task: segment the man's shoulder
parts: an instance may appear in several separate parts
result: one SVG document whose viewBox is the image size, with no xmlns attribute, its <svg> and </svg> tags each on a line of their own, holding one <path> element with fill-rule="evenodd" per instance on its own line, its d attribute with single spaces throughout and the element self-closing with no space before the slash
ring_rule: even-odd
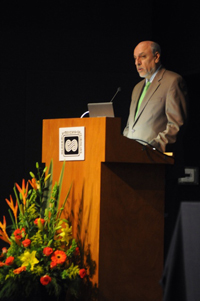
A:
<svg viewBox="0 0 200 301">
<path fill-rule="evenodd" d="M 165 69 L 166 68 L 162 68 L 158 73 L 158 78 L 160 75 L 160 79 L 163 79 L 161 78 L 165 79 L 169 80 L 169 79 L 173 80 L 182 79 L 182 76 L 179 74 L 173 71 Z"/>
<path fill-rule="evenodd" d="M 165 69 L 164 69 L 161 75 L 158 74 L 159 77 L 157 79 L 160 84 L 164 87 L 170 88 L 171 87 L 181 87 L 181 89 L 187 91 L 187 85 L 184 78 L 179 74 L 173 71 L 172 71 Z"/>
</svg>

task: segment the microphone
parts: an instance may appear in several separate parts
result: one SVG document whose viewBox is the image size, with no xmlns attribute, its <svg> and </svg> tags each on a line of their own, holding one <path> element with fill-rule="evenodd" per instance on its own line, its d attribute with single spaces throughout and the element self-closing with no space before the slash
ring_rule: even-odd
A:
<svg viewBox="0 0 200 301">
<path fill-rule="evenodd" d="M 114 102 L 113 101 L 117 94 L 121 91 L 121 87 L 118 87 L 116 92 L 110 101 L 110 102 Z"/>
<path fill-rule="evenodd" d="M 121 91 L 121 87 L 118 87 L 117 90 L 114 95 L 110 101 L 110 102 L 114 102 L 113 101 L 117 94 Z M 89 114 L 89 111 L 87 111 L 83 113 L 80 117 L 81 118 L 82 118 L 87 114 Z"/>
</svg>

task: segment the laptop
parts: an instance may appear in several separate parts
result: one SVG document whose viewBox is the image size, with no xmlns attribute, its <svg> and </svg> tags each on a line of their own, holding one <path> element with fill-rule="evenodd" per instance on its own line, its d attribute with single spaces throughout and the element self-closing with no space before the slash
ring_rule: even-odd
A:
<svg viewBox="0 0 200 301">
<path fill-rule="evenodd" d="M 113 104 L 112 102 L 106 102 L 102 103 L 88 103 L 89 116 L 92 117 L 114 117 L 114 113 Z"/>
</svg>

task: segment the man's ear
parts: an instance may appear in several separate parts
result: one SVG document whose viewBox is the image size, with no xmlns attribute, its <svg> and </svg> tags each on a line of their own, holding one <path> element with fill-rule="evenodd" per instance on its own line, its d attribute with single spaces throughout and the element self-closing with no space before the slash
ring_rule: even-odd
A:
<svg viewBox="0 0 200 301">
<path fill-rule="evenodd" d="M 155 58 L 155 63 L 159 63 L 160 59 L 160 53 L 158 52 L 156 52 L 154 56 Z"/>
</svg>

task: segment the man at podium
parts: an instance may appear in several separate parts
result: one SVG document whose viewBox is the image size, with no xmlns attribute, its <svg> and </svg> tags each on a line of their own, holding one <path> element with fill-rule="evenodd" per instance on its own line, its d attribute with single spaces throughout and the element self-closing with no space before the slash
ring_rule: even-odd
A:
<svg viewBox="0 0 200 301">
<path fill-rule="evenodd" d="M 186 85 L 183 79 L 179 74 L 166 70 L 161 64 L 160 58 L 161 54 L 160 46 L 156 43 L 151 41 L 143 41 L 138 44 L 134 50 L 134 57 L 136 68 L 140 77 L 145 78 L 135 86 L 132 93 L 130 109 L 128 120 L 123 135 L 131 139 L 135 139 L 142 143 L 146 143 L 151 145 L 161 152 L 171 151 L 170 147 L 176 142 L 178 138 L 182 136 L 182 129 L 187 117 L 186 105 L 187 101 L 187 90 Z"/>
</svg>

